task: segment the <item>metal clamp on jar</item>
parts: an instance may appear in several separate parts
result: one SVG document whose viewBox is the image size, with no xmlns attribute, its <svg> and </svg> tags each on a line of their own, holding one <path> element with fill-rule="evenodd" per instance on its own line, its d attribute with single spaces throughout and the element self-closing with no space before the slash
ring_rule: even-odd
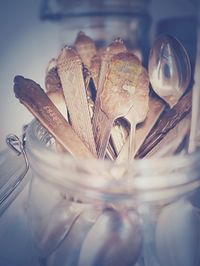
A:
<svg viewBox="0 0 200 266">
<path fill-rule="evenodd" d="M 29 189 L 29 185 L 31 173 L 26 155 L 24 149 L 25 139 L 25 135 L 24 133 L 21 141 L 16 135 L 8 135 L 6 141 L 9 147 L 0 153 L 0 251 L 0 265 L 8 266 L 23 265 L 37 265 L 37 252 L 34 246 L 30 232 L 30 228 L 28 224 L 27 213 L 27 208 Z"/>
</svg>

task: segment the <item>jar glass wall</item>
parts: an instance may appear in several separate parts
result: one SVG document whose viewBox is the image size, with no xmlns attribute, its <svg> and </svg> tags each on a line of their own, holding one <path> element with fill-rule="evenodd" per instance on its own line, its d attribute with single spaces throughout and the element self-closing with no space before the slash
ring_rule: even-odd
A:
<svg viewBox="0 0 200 266">
<path fill-rule="evenodd" d="M 200 184 L 199 171 L 199 154 L 158 159 L 157 160 L 149 159 L 139 160 L 130 165 L 119 165 L 109 162 L 97 160 L 87 161 L 75 160 L 64 154 L 54 152 L 54 140 L 38 122 L 33 121 L 28 129 L 27 134 L 26 150 L 33 176 L 30 188 L 29 205 L 29 217 L 30 225 L 41 255 L 41 263 L 47 263 L 47 265 L 124 265 L 136 266 L 156 265 L 160 266 L 195 265 L 199 261 L 200 229 L 200 219 L 198 205 L 194 199 L 198 192 Z"/>
<path fill-rule="evenodd" d="M 37 259 L 38 255 L 32 241 L 32 237 L 28 223 L 27 215 L 26 211 L 29 187 L 29 183 L 31 178 L 31 174 L 28 170 L 28 166 L 22 153 L 12 150 L 10 146 L 6 149 L 0 152 L 0 265 L 4 266 L 31 265 L 38 266 L 38 262 Z M 18 144 L 14 147 L 19 149 Z M 9 135 L 10 139 L 11 135 Z"/>
</svg>

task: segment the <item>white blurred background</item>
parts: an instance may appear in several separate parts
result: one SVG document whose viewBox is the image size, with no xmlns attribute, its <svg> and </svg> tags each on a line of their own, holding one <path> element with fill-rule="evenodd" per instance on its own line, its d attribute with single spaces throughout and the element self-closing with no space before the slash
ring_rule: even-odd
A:
<svg viewBox="0 0 200 266">
<path fill-rule="evenodd" d="M 57 55 L 62 45 L 61 38 L 63 28 L 60 24 L 47 21 L 43 22 L 39 19 L 39 11 L 41 0 L 1 0 L 0 3 L 0 151 L 6 146 L 5 141 L 6 135 L 10 133 L 21 134 L 22 125 L 31 122 L 32 116 L 18 101 L 15 97 L 13 91 L 13 79 L 16 73 L 32 79 L 44 87 L 45 70 L 49 59 Z M 185 15 L 187 16 L 194 15 L 195 11 L 189 0 L 170 0 L 166 1 L 160 0 L 151 0 L 150 13 L 153 19 L 152 32 L 154 32 L 156 23 L 162 18 L 173 17 Z"/>
</svg>

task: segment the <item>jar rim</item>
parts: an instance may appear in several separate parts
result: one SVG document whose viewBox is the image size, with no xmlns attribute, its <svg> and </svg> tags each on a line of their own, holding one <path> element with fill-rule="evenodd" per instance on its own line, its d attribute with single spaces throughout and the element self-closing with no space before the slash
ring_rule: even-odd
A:
<svg viewBox="0 0 200 266">
<path fill-rule="evenodd" d="M 96 159 L 76 159 L 66 154 L 50 149 L 53 139 L 51 135 L 44 129 L 38 121 L 34 119 L 29 125 L 26 134 L 26 150 L 30 165 L 40 178 L 44 178 L 46 181 L 54 183 L 56 185 L 82 193 L 83 190 L 93 197 L 98 197 L 103 195 L 108 200 L 128 200 L 131 198 L 138 198 L 143 200 L 156 199 L 159 197 L 164 197 L 168 195 L 177 196 L 183 195 L 200 186 L 199 167 L 200 152 L 196 152 L 188 155 L 175 155 L 170 157 L 156 158 L 148 158 L 135 160 L 131 163 L 117 164 L 111 161 L 104 161 Z"/>
</svg>

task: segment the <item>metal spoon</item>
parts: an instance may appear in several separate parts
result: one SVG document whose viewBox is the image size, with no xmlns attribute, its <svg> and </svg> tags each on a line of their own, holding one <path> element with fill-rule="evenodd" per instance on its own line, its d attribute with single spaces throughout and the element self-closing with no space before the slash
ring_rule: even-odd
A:
<svg viewBox="0 0 200 266">
<path fill-rule="evenodd" d="M 137 90 L 136 86 L 142 69 L 140 64 L 135 56 L 131 53 L 125 52 L 113 56 L 111 62 L 109 66 L 108 73 L 103 88 L 99 97 L 99 101 L 95 101 L 96 109 L 94 110 L 98 111 L 94 117 L 93 124 L 95 140 L 96 140 L 97 152 L 99 158 L 104 158 L 110 135 L 113 124 L 116 119 L 120 117 L 124 117 L 128 112 L 132 106 L 135 96 Z"/>
<path fill-rule="evenodd" d="M 103 212 L 98 218 L 96 222 L 89 231 L 84 240 L 80 253 L 79 262 L 78 266 L 106 266 L 110 265 L 121 266 L 126 266 L 135 265 L 136 261 L 137 261 L 141 251 L 142 245 L 142 237 L 139 218 L 137 213 L 133 210 L 116 211 L 116 210 L 110 208 L 106 208 Z M 92 246 L 92 253 L 91 251 Z"/>
<path fill-rule="evenodd" d="M 154 90 L 165 102 L 169 104 L 171 109 L 179 100 L 186 90 L 189 84 L 191 76 L 191 68 L 188 56 L 186 51 L 179 41 L 173 37 L 166 35 L 168 36 L 163 36 L 157 39 L 152 48 L 150 52 L 149 63 L 148 69 L 150 82 Z M 125 156 L 127 148 L 123 147 L 123 148 L 118 157 L 117 156 L 117 161 L 120 162 L 124 160 L 127 156 Z M 157 116 L 158 118 L 164 109 L 164 105 L 161 105 L 157 111 Z M 154 119 L 153 123 L 150 126 L 151 129 L 157 120 L 158 119 Z M 146 133 L 149 133 L 148 129 Z"/>
<path fill-rule="evenodd" d="M 75 157 L 82 157 L 93 158 L 95 157 L 75 132 L 66 120 L 58 110 L 41 87 L 36 83 L 33 80 L 27 79 L 21 76 L 16 76 L 14 80 L 14 89 L 15 95 L 20 101 L 37 119 L 62 146 L 71 154 Z"/>
<path fill-rule="evenodd" d="M 187 53 L 185 49 L 179 41 L 175 38 L 171 36 L 167 35 L 161 37 L 157 39 L 152 48 L 150 52 L 149 63 L 148 68 L 150 81 L 154 91 L 172 108 L 176 104 L 180 98 L 184 93 L 188 87 L 191 77 L 191 68 L 189 58 Z"/>
<path fill-rule="evenodd" d="M 137 92 L 135 95 L 133 106 L 129 111 L 125 118 L 129 121 L 130 125 L 129 144 L 128 159 L 131 160 L 134 154 L 135 148 L 136 148 L 135 137 L 136 129 L 136 125 L 144 121 L 146 118 L 149 108 L 149 80 L 148 75 L 144 69 L 141 73 L 140 77 L 138 80 L 137 88 L 138 88 Z"/>
<path fill-rule="evenodd" d="M 80 31 L 77 36 L 74 45 L 76 50 L 81 58 L 82 62 L 89 68 L 90 68 L 91 64 L 92 57 L 96 54 L 97 50 L 95 43 L 91 38 L 84 33 L 85 32 Z"/>
</svg>

